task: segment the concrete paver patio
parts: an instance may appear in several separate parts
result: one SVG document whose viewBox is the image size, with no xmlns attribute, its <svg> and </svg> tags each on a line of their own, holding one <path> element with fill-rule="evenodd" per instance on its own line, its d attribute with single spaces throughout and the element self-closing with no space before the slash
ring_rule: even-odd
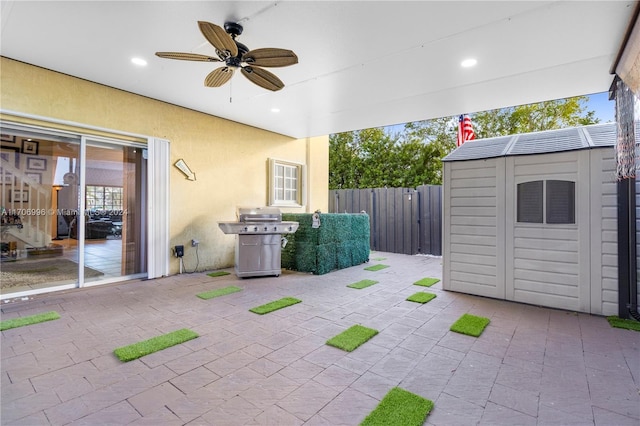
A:
<svg viewBox="0 0 640 426">
<path fill-rule="evenodd" d="M 442 291 L 441 282 L 428 289 L 411 284 L 423 277 L 441 277 L 441 258 L 372 252 L 370 264 L 383 263 L 391 267 L 371 273 L 361 265 L 319 276 L 287 271 L 280 276 L 239 280 L 235 275 L 212 278 L 203 273 L 183 274 L 154 280 L 130 282 L 37 296 L 28 300 L 2 304 L 2 320 L 54 310 L 62 316 L 57 320 L 1 332 L 1 425 L 80 425 L 135 424 L 164 425 L 358 425 L 392 387 L 399 386 L 435 402 L 426 425 L 568 425 L 640 425 L 640 333 L 611 328 L 605 318 Z M 186 327 L 198 333 L 201 337 L 125 364 L 112 354 L 115 348 Z M 324 344 L 326 340 L 357 323 L 381 332 L 351 354 Z M 448 331 L 451 324 L 464 312 L 491 318 L 491 323 L 478 339 Z M 247 309 L 287 296 L 299 297 L 302 303 L 261 316 Z M 231 285 L 240 286 L 244 291 L 208 300 L 199 299 L 195 294 Z M 404 300 L 417 291 L 436 292 L 437 298 L 424 305 Z M 358 291 L 345 286 L 363 279 L 375 279 L 380 283 Z"/>
</svg>

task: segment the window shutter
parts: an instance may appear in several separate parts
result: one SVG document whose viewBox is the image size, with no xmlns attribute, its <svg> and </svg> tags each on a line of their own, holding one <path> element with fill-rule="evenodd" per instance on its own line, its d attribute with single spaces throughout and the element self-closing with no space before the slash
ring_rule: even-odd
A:
<svg viewBox="0 0 640 426">
<path fill-rule="evenodd" d="M 546 222 L 550 224 L 575 224 L 575 182 L 558 180 L 548 180 L 546 183 Z"/>
<path fill-rule="evenodd" d="M 517 185 L 517 222 L 534 223 L 543 223 L 543 180 L 521 183 Z"/>
</svg>

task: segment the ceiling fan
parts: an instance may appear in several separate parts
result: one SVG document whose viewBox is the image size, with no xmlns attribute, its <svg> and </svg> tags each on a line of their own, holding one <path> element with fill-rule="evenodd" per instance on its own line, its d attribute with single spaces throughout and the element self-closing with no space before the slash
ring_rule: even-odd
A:
<svg viewBox="0 0 640 426">
<path fill-rule="evenodd" d="M 284 83 L 277 76 L 261 67 L 283 67 L 298 64 L 298 59 L 295 53 L 291 50 L 275 48 L 263 48 L 251 50 L 245 45 L 235 40 L 243 32 L 243 26 L 237 23 L 226 22 L 223 27 L 204 21 L 199 21 L 198 25 L 203 35 L 216 50 L 217 57 L 192 53 L 174 52 L 156 52 L 156 55 L 162 58 L 184 60 L 210 62 L 222 62 L 226 65 L 216 69 L 207 75 L 204 82 L 206 87 L 220 87 L 229 81 L 238 67 L 242 74 L 252 82 L 261 87 L 276 92 L 284 87 Z"/>
</svg>

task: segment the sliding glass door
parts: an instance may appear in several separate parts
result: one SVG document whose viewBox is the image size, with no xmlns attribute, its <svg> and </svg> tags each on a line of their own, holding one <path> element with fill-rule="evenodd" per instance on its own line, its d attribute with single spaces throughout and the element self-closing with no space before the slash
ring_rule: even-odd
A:
<svg viewBox="0 0 640 426">
<path fill-rule="evenodd" d="M 141 148 L 88 141 L 86 148 L 84 206 L 85 210 L 84 237 L 84 283 L 88 283 L 146 272 L 145 216 L 146 206 L 146 161 Z"/>
<path fill-rule="evenodd" d="M 7 127 L 3 127 L 0 148 L 0 209 L 2 214 L 0 241 L 1 255 L 0 276 L 0 294 L 1 298 L 16 297 L 48 291 L 118 281 L 128 277 L 144 277 L 147 270 L 146 219 L 147 180 L 146 147 L 118 141 Z"/>
</svg>

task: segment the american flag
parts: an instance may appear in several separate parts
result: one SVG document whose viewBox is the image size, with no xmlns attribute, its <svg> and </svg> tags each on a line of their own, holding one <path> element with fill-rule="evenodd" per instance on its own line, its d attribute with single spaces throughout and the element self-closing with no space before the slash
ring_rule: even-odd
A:
<svg viewBox="0 0 640 426">
<path fill-rule="evenodd" d="M 475 139 L 475 135 L 471 121 L 468 115 L 460 115 L 459 118 L 458 136 L 457 143 L 457 147 L 461 146 L 464 142 Z"/>
</svg>

